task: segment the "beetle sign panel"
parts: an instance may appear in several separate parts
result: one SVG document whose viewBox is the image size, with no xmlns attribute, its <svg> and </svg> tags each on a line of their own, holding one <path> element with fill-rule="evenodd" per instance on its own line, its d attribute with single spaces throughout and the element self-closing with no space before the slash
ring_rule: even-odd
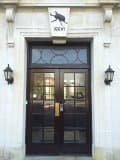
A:
<svg viewBox="0 0 120 160">
<path fill-rule="evenodd" d="M 67 31 L 68 27 L 69 19 L 70 8 L 49 8 L 48 10 L 49 16 L 50 26 L 51 32 L 51 36 L 56 37 L 66 37 L 67 35 Z"/>
</svg>

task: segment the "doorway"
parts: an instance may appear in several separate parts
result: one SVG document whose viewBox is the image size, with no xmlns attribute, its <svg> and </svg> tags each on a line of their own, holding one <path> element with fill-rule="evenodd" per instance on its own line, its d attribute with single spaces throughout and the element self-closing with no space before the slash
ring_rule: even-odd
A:
<svg viewBox="0 0 120 160">
<path fill-rule="evenodd" d="M 67 154 L 80 154 L 91 155 L 91 114 L 90 91 L 90 69 L 88 66 L 89 61 L 87 55 L 86 58 L 86 64 L 77 64 L 81 62 L 80 55 L 85 58 L 84 53 L 88 54 L 88 45 L 84 46 L 79 44 L 71 47 L 67 46 L 52 46 L 53 52 L 56 52 L 58 60 L 56 60 L 55 53 L 51 59 L 55 59 L 55 63 L 59 64 L 54 64 L 50 62 L 45 65 L 45 53 L 48 61 L 48 56 L 51 56 L 49 52 L 49 45 L 48 48 L 45 44 L 45 48 L 37 45 L 31 49 L 31 55 L 29 59 L 28 68 L 28 74 L 29 78 L 27 95 L 28 99 L 27 112 L 27 124 L 26 139 L 27 153 L 30 154 Z M 77 63 L 69 64 L 65 64 L 62 56 L 66 56 L 67 53 L 66 50 L 68 51 L 68 55 L 72 54 L 72 56 L 77 53 L 79 53 L 79 57 L 79 62 L 76 58 Z M 86 52 L 82 53 L 79 52 L 81 47 L 81 49 L 86 48 Z M 65 55 L 61 54 L 65 48 Z M 43 55 L 44 53 L 44 60 L 41 60 Z M 35 53 L 35 48 L 38 50 Z M 40 50 L 42 47 L 42 51 Z M 37 63 L 35 63 L 35 59 Z"/>
</svg>

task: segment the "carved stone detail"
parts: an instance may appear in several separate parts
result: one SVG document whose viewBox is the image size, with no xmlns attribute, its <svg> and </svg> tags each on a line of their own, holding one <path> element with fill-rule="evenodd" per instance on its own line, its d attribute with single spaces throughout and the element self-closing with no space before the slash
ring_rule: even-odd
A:
<svg viewBox="0 0 120 160">
<path fill-rule="evenodd" d="M 105 48 L 109 48 L 111 44 L 110 42 L 104 42 L 104 46 Z"/>
<path fill-rule="evenodd" d="M 105 5 L 103 6 L 104 12 L 104 32 L 105 30 L 104 36 L 105 34 L 104 41 L 104 47 L 105 47 L 109 48 L 111 44 L 111 25 L 113 13 L 112 11 L 113 5 Z"/>
<path fill-rule="evenodd" d="M 15 8 L 6 8 L 6 19 L 8 23 L 12 22 L 10 23 L 14 22 L 15 16 Z"/>
<path fill-rule="evenodd" d="M 109 24 L 112 20 L 112 7 L 104 7 L 105 13 L 104 18 L 104 22 L 108 22 Z"/>
<path fill-rule="evenodd" d="M 15 13 L 15 7 L 14 6 L 10 6 L 8 7 L 7 5 L 6 10 L 6 14 L 7 28 L 7 41 L 8 47 L 14 47 L 14 27 Z"/>
</svg>

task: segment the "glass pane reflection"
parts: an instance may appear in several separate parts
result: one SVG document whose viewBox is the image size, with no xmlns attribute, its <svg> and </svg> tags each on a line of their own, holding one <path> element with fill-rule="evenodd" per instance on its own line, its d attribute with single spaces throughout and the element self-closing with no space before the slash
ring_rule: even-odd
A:
<svg viewBox="0 0 120 160">
<path fill-rule="evenodd" d="M 33 73 L 33 85 L 36 86 L 42 86 L 43 84 L 43 78 L 44 80 L 43 76 L 44 78 L 44 73 Z"/>
<path fill-rule="evenodd" d="M 50 85 L 48 86 L 54 85 L 54 73 L 45 73 L 45 85 Z"/>
<path fill-rule="evenodd" d="M 41 103 L 43 100 L 43 87 L 33 87 L 32 94 L 33 103 Z"/>
<path fill-rule="evenodd" d="M 32 130 L 32 143 L 54 143 L 54 128 L 52 127 L 45 127 L 44 129 L 39 127 L 33 127 Z"/>
<path fill-rule="evenodd" d="M 77 100 L 84 101 L 85 99 L 85 87 L 75 87 L 75 97 Z"/>
<path fill-rule="evenodd" d="M 73 130 L 70 129 L 66 130 L 64 132 L 64 143 L 86 143 L 86 131 L 77 130 Z"/>
<path fill-rule="evenodd" d="M 73 131 L 67 130 L 69 131 L 64 131 L 64 143 L 74 143 L 74 131 Z"/>
<path fill-rule="evenodd" d="M 76 130 L 75 133 L 75 139 L 76 143 L 86 143 L 86 131 Z"/>
<path fill-rule="evenodd" d="M 42 139 L 43 135 L 42 128 L 37 127 L 33 127 L 32 130 L 32 143 L 38 143 L 42 142 L 43 138 Z"/>
<path fill-rule="evenodd" d="M 74 73 L 64 73 L 64 86 L 74 86 Z"/>
<path fill-rule="evenodd" d="M 84 107 L 86 103 L 86 98 L 85 91 L 85 87 L 75 87 L 75 101 L 76 107 Z"/>
<path fill-rule="evenodd" d="M 85 86 L 85 73 L 75 73 L 75 86 Z"/>
<path fill-rule="evenodd" d="M 52 127 L 45 127 L 44 130 L 44 143 L 54 143 L 54 128 Z"/>
<path fill-rule="evenodd" d="M 74 97 L 74 87 L 64 87 L 64 99 L 69 100 L 69 99 L 73 99 Z"/>
<path fill-rule="evenodd" d="M 55 99 L 54 98 L 54 87 L 50 87 L 46 86 L 45 88 L 44 86 L 44 96 L 45 100 Z"/>
<path fill-rule="evenodd" d="M 44 109 L 54 109 L 54 101 L 48 100 L 46 101 L 44 101 Z"/>
</svg>

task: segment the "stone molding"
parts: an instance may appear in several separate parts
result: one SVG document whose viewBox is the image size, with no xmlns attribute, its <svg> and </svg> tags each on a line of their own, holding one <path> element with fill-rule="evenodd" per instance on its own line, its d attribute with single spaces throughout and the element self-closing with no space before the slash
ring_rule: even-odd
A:
<svg viewBox="0 0 120 160">
<path fill-rule="evenodd" d="M 117 6 L 120 2 L 120 1 L 116 0 L 99 0 L 99 2 L 104 11 L 104 33 L 105 31 L 104 36 L 104 44 L 103 44 L 105 48 L 110 48 L 111 42 L 111 26 L 113 14 L 113 8 Z"/>
<path fill-rule="evenodd" d="M 6 10 L 6 15 L 7 29 L 7 43 L 8 47 L 14 47 L 14 27 L 15 13 L 16 7 L 14 6 L 5 6 Z"/>
<path fill-rule="evenodd" d="M 20 1 L 18 0 L 0 0 L 0 3 L 5 4 L 16 4 Z"/>
<path fill-rule="evenodd" d="M 110 23 L 112 20 L 112 9 L 120 3 L 120 1 L 118 0 L 99 0 L 99 4 L 100 4 L 102 8 L 103 6 L 104 12 L 104 22 L 106 22 Z"/>
<path fill-rule="evenodd" d="M 106 22 L 110 23 L 112 20 L 113 13 L 112 10 L 113 6 L 112 5 L 110 6 L 105 6 L 107 5 L 103 6 L 104 10 L 104 22 Z"/>
<path fill-rule="evenodd" d="M 120 2 L 119 0 L 99 0 L 99 2 L 101 5 L 105 5 L 106 3 L 106 5 L 111 4 L 116 5 L 114 4 L 119 4 Z"/>
<path fill-rule="evenodd" d="M 111 44 L 111 26 L 113 14 L 113 7 L 115 6 L 111 5 L 105 5 L 103 6 L 104 12 L 104 30 L 105 34 L 103 35 L 105 35 L 104 40 L 104 46 L 105 48 L 109 48 Z"/>
<path fill-rule="evenodd" d="M 31 0 L 27 1 L 15 0 L 0 0 L 0 4 L 5 5 L 10 4 L 8 5 L 12 5 L 14 4 L 19 6 L 20 7 L 44 7 L 42 6 L 47 7 L 59 7 L 57 6 L 62 7 L 62 6 L 69 7 L 101 7 L 101 5 L 106 5 L 110 4 L 114 5 L 118 5 L 119 8 L 120 1 L 118 0 L 98 0 L 98 2 L 90 2 L 90 1 L 86 3 L 84 2 L 76 3 L 75 1 L 74 3 L 66 2 L 62 3 L 64 2 L 59 2 L 55 3 L 51 2 L 47 1 L 49 2 L 43 2 L 36 0 L 33 1 L 35 2 L 31 2 Z"/>
<path fill-rule="evenodd" d="M 8 23 L 13 23 L 15 18 L 15 7 L 11 7 L 13 6 L 9 7 L 6 7 L 6 19 Z"/>
<path fill-rule="evenodd" d="M 27 1 L 19 0 L 0 0 L 0 4 L 6 8 L 6 13 L 7 31 L 7 41 L 8 47 L 14 47 L 14 28 L 15 12 L 15 8 L 18 7 L 18 8 L 21 7 L 47 7 L 54 6 L 60 7 L 64 6 L 75 7 L 91 7 L 89 8 L 96 7 L 103 8 L 104 14 L 104 22 L 105 26 L 104 30 L 107 36 L 106 37 L 107 41 L 105 40 L 104 46 L 109 46 L 110 42 L 110 38 L 107 38 L 110 36 L 110 32 L 112 17 L 112 11 L 113 7 L 119 6 L 120 5 L 120 1 L 118 0 L 98 0 L 98 2 L 92 3 L 93 2 L 85 3 L 66 3 L 68 2 L 63 3 L 57 2 L 59 3 L 51 3 L 48 1 L 47 3 L 43 2 L 40 2 L 36 0 L 33 1 L 35 2 L 31 2 L 31 0 Z M 106 23 L 108 24 L 106 28 Z M 56 40 L 54 40 L 55 42 L 56 44 Z"/>
</svg>

